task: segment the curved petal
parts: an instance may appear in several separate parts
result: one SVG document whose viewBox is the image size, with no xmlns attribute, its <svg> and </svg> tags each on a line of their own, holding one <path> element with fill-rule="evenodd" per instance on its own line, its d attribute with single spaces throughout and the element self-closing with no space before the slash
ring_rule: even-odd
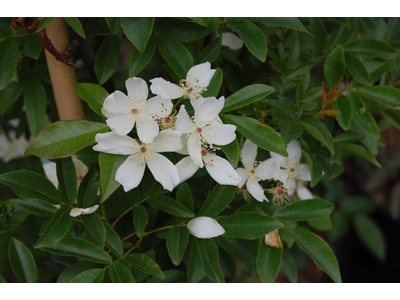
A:
<svg viewBox="0 0 400 300">
<path fill-rule="evenodd" d="M 283 183 L 285 183 L 287 180 L 289 176 L 289 172 L 287 170 L 283 169 L 282 169 L 277 172 L 279 173 L 276 173 L 273 177 L 274 180 L 278 180 L 282 182 Z"/>
<path fill-rule="evenodd" d="M 292 162 L 296 162 L 300 161 L 302 154 L 302 150 L 299 141 L 295 140 L 293 140 L 288 144 L 286 148 L 289 155 L 288 158 L 288 160 Z"/>
<path fill-rule="evenodd" d="M 285 157 L 273 152 L 270 152 L 271 158 L 272 158 L 276 159 L 281 167 L 287 166 L 286 165 L 288 161 L 288 158 Z"/>
<path fill-rule="evenodd" d="M 145 102 L 148 96 L 148 87 L 146 82 L 142 79 L 137 77 L 132 77 L 134 78 L 128 78 L 125 83 L 127 89 L 128 97 L 136 101 L 140 104 Z"/>
<path fill-rule="evenodd" d="M 99 205 L 94 205 L 94 206 L 87 208 L 82 209 L 82 215 L 88 215 L 93 213 L 98 209 Z"/>
<path fill-rule="evenodd" d="M 117 170 L 115 180 L 120 183 L 123 187 L 124 191 L 127 192 L 137 187 L 140 183 L 143 177 L 145 169 L 146 163 L 141 163 L 136 160 L 132 154 L 121 165 Z"/>
<path fill-rule="evenodd" d="M 158 77 L 150 80 L 151 84 L 150 89 L 153 94 L 160 96 L 166 99 L 175 99 L 179 98 L 183 96 L 183 89 L 177 85 L 169 82 L 162 78 Z"/>
<path fill-rule="evenodd" d="M 306 164 L 301 164 L 295 168 L 294 175 L 296 179 L 303 181 L 311 181 L 311 174 L 309 168 L 310 167 Z"/>
<path fill-rule="evenodd" d="M 287 189 L 288 191 L 288 195 L 289 197 L 293 195 L 296 190 L 296 181 L 293 177 L 289 176 L 287 180 L 284 182 L 283 183 L 283 187 Z"/>
<path fill-rule="evenodd" d="M 204 127 L 202 133 L 205 138 L 213 144 L 220 145 L 227 145 L 231 143 L 236 137 L 236 132 L 235 134 L 236 126 L 228 124 L 221 124 L 218 122 L 212 122 L 212 124 L 213 125 Z"/>
<path fill-rule="evenodd" d="M 268 201 L 268 200 L 264 194 L 264 191 L 260 184 L 253 178 L 255 177 L 250 177 L 248 180 L 246 185 L 247 189 L 252 196 L 258 201 L 262 202 L 264 200 Z"/>
<path fill-rule="evenodd" d="M 200 105 L 204 102 L 205 98 L 204 99 L 201 95 L 198 99 L 190 99 L 190 102 L 194 110 L 196 111 L 199 105 Z"/>
<path fill-rule="evenodd" d="M 163 187 L 165 189 L 172 191 L 174 187 L 180 183 L 180 180 L 176 166 L 172 162 L 162 155 L 157 153 L 153 153 L 153 157 L 147 162 L 147 164 L 156 181 L 158 181 Z"/>
<path fill-rule="evenodd" d="M 182 149 L 181 149 L 175 152 L 182 154 L 183 155 L 189 155 L 188 149 L 187 147 L 187 143 L 188 139 L 186 134 L 182 134 L 180 137 L 182 145 L 183 145 Z"/>
<path fill-rule="evenodd" d="M 48 163 L 43 164 L 43 169 L 46 176 L 48 180 L 52 182 L 54 186 L 58 189 L 58 185 L 59 185 L 57 176 L 56 171 L 56 163 L 52 162 L 48 162 Z"/>
<path fill-rule="evenodd" d="M 122 115 L 120 114 L 110 112 L 103 107 L 101 109 L 102 114 L 107 118 L 112 118 Z"/>
<path fill-rule="evenodd" d="M 151 143 L 156 136 L 158 135 L 159 129 L 158 123 L 150 116 L 145 116 L 144 118 L 139 121 L 138 120 L 136 125 L 137 129 L 137 133 L 140 140 L 144 143 Z"/>
<path fill-rule="evenodd" d="M 204 166 L 201 151 L 201 143 L 199 135 L 190 135 L 188 139 L 187 145 L 189 154 L 195 164 L 199 166 L 201 168 Z"/>
<path fill-rule="evenodd" d="M 194 236 L 198 238 L 207 239 L 213 238 L 221 235 L 225 233 L 224 229 L 216 220 L 209 217 L 199 217 L 192 219 L 188 222 L 187 227 L 190 233 Z"/>
<path fill-rule="evenodd" d="M 226 46 L 230 48 L 232 50 L 238 50 L 242 48 L 243 46 L 243 42 L 238 36 L 231 32 L 226 32 L 222 33 L 222 46 Z"/>
<path fill-rule="evenodd" d="M 98 144 L 93 147 L 93 150 L 112 154 L 129 155 L 132 153 L 132 148 L 136 148 L 140 146 L 136 141 L 128 136 L 121 136 L 117 135 L 112 132 L 102 133 L 96 134 L 95 140 Z"/>
<path fill-rule="evenodd" d="M 112 113 L 119 114 L 124 114 L 129 113 L 129 105 L 131 101 L 130 100 L 125 94 L 120 91 L 115 91 L 115 92 L 111 94 L 104 100 L 103 105 L 104 109 Z"/>
<path fill-rule="evenodd" d="M 244 144 L 240 153 L 240 158 L 242 162 L 246 169 L 251 170 L 253 169 L 254 165 L 254 161 L 256 160 L 257 152 L 257 145 L 248 139 L 247 139 Z"/>
<path fill-rule="evenodd" d="M 156 119 L 159 119 L 164 117 L 168 115 L 172 112 L 173 105 L 171 100 L 170 99 L 166 99 L 159 96 L 157 96 L 150 98 L 146 103 L 146 108 L 149 114 Z"/>
<path fill-rule="evenodd" d="M 309 189 L 303 186 L 299 186 L 298 184 L 297 188 L 297 192 L 296 190 L 297 195 L 300 200 L 313 199 L 314 197 L 312 193 L 311 193 Z"/>
<path fill-rule="evenodd" d="M 180 183 L 185 181 L 193 176 L 199 168 L 193 161 L 189 155 L 178 162 L 176 165 L 180 179 Z"/>
<path fill-rule="evenodd" d="M 239 188 L 243 187 L 243 186 L 246 182 L 249 176 L 247 171 L 243 168 L 237 168 L 236 170 L 239 175 L 242 179 L 240 183 L 238 185 Z"/>
<path fill-rule="evenodd" d="M 189 84 L 195 86 L 193 85 L 198 85 L 202 87 L 202 88 L 206 88 L 209 84 L 216 70 L 212 69 L 211 70 L 211 65 L 208 61 L 204 63 L 200 64 L 193 67 L 188 71 L 186 79 Z"/>
<path fill-rule="evenodd" d="M 211 161 L 213 163 L 207 163 L 206 168 L 211 177 L 217 182 L 222 185 L 232 185 L 237 186 L 241 183 L 242 179 L 241 177 L 228 161 L 216 155 L 213 155 Z M 209 155 L 211 154 L 206 154 Z"/>
<path fill-rule="evenodd" d="M 169 152 L 181 150 L 183 146 L 181 142 L 181 132 L 178 130 L 167 129 L 162 131 L 154 138 L 153 143 L 154 141 L 153 150 L 155 152 Z"/>
<path fill-rule="evenodd" d="M 261 180 L 265 180 L 273 178 L 280 170 L 280 168 L 279 164 L 277 160 L 273 158 L 270 158 L 259 164 L 255 169 L 255 175 Z"/>
<path fill-rule="evenodd" d="M 77 187 L 79 187 L 80 183 L 85 175 L 87 174 L 88 170 L 88 168 L 86 164 L 85 164 L 81 161 L 77 159 L 73 159 L 73 162 L 75 167 L 77 179 Z"/>
<path fill-rule="evenodd" d="M 196 125 L 203 127 L 207 124 L 211 123 L 218 115 L 224 106 L 225 100 L 224 96 L 217 100 L 215 97 L 207 97 L 209 98 L 205 98 L 204 102 L 200 105 L 197 108 L 197 109 L 194 114 L 195 118 Z"/>
<path fill-rule="evenodd" d="M 71 210 L 69 214 L 72 217 L 76 217 L 82 214 L 82 209 L 80 208 L 75 208 L 71 209 Z"/>
<path fill-rule="evenodd" d="M 193 125 L 193 123 L 186 110 L 184 105 L 181 105 L 179 112 L 177 115 L 177 118 L 175 122 L 175 128 L 180 131 L 184 134 L 191 132 L 191 128 Z"/>
<path fill-rule="evenodd" d="M 135 124 L 135 119 L 136 119 L 133 114 L 129 114 L 127 115 L 121 115 L 107 119 L 106 122 L 107 124 L 114 133 L 121 136 L 128 134 L 133 128 Z"/>
</svg>

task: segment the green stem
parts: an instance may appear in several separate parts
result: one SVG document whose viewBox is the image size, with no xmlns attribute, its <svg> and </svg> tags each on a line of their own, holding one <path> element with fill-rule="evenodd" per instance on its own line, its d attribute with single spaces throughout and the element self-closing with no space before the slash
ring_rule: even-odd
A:
<svg viewBox="0 0 400 300">
<path fill-rule="evenodd" d="M 172 109 L 172 113 L 176 108 L 177 106 L 183 99 L 183 97 L 181 97 L 174 105 Z"/>
</svg>

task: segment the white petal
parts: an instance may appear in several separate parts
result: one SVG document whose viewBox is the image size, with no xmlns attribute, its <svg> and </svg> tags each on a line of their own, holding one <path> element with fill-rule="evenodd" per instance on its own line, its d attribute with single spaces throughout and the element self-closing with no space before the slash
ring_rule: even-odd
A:
<svg viewBox="0 0 400 300">
<path fill-rule="evenodd" d="M 311 174 L 309 168 L 307 164 L 301 164 L 296 168 L 295 169 L 295 175 L 297 175 L 297 177 L 295 176 L 298 180 L 305 181 L 311 181 Z"/>
<path fill-rule="evenodd" d="M 302 154 L 301 146 L 300 145 L 299 141 L 295 140 L 293 140 L 288 144 L 286 148 L 289 155 L 288 158 L 288 160 L 292 162 L 296 162 L 300 161 Z"/>
<path fill-rule="evenodd" d="M 226 46 L 233 50 L 238 50 L 242 48 L 243 46 L 243 41 L 236 35 L 230 32 L 225 32 L 223 33 L 222 34 L 222 46 Z"/>
<path fill-rule="evenodd" d="M 131 103 L 130 99 L 123 93 L 120 91 L 115 91 L 115 92 L 111 94 L 104 100 L 103 105 L 104 109 L 105 109 L 110 112 L 116 114 L 123 114 L 128 113 L 129 103 Z"/>
<path fill-rule="evenodd" d="M 151 115 L 153 117 L 156 119 L 159 119 L 164 117 L 168 115 L 172 112 L 172 109 L 173 105 L 171 100 L 170 99 L 166 99 L 159 96 L 156 96 L 146 101 L 146 108 L 147 110 Z"/>
<path fill-rule="evenodd" d="M 101 109 L 102 114 L 107 118 L 112 118 L 122 115 L 119 113 L 114 113 L 110 112 L 103 107 Z"/>
<path fill-rule="evenodd" d="M 300 200 L 313 199 L 314 197 L 313 195 L 307 187 L 297 185 L 297 192 L 296 190 L 297 195 Z"/>
<path fill-rule="evenodd" d="M 257 155 L 257 145 L 248 139 L 247 139 L 244 144 L 240 153 L 240 158 L 244 166 L 249 170 L 253 169 L 255 160 Z"/>
<path fill-rule="evenodd" d="M 148 88 L 147 84 L 143 79 L 135 77 L 131 78 L 128 78 L 125 83 L 127 90 L 128 96 L 132 99 L 136 100 L 139 103 L 144 103 L 146 100 L 148 96 Z"/>
<path fill-rule="evenodd" d="M 86 164 L 81 161 L 77 159 L 73 159 L 73 161 L 76 171 L 77 178 L 81 177 L 80 176 L 84 177 L 87 173 L 88 172 L 88 168 Z"/>
<path fill-rule="evenodd" d="M 237 186 L 241 183 L 242 179 L 241 177 L 228 161 L 216 155 L 212 155 L 212 163 L 207 163 L 206 168 L 210 176 L 217 182 L 222 185 L 232 185 Z M 211 154 L 206 154 L 209 155 Z"/>
<path fill-rule="evenodd" d="M 189 154 L 187 146 L 187 141 L 188 139 L 186 134 L 181 134 L 180 138 L 181 140 L 182 145 L 183 145 L 182 149 L 181 149 L 175 152 L 182 154 L 183 155 L 189 155 Z"/>
<path fill-rule="evenodd" d="M 188 222 L 187 227 L 191 234 L 196 237 L 198 238 L 207 239 L 213 238 L 221 235 L 225 233 L 224 229 L 216 220 L 209 217 L 199 217 L 192 219 Z"/>
<path fill-rule="evenodd" d="M 239 175 L 242 179 L 241 181 L 238 185 L 239 188 L 241 188 L 246 182 L 248 178 L 248 172 L 243 168 L 237 168 L 236 170 Z"/>
<path fill-rule="evenodd" d="M 273 178 L 280 170 L 280 168 L 279 164 L 277 160 L 273 158 L 270 158 L 259 164 L 255 169 L 255 175 L 261 180 L 265 180 Z"/>
<path fill-rule="evenodd" d="M 283 169 L 282 169 L 277 172 L 279 173 L 276 173 L 273 177 L 274 180 L 278 180 L 282 182 L 283 183 L 285 183 L 287 180 L 289 176 L 289 172 L 287 170 Z"/>
<path fill-rule="evenodd" d="M 289 197 L 293 195 L 296 190 L 296 181 L 293 177 L 289 176 L 287 180 L 284 182 L 283 183 L 283 187 L 287 189 L 288 191 L 288 195 Z"/>
<path fill-rule="evenodd" d="M 96 134 L 95 140 L 98 144 L 93 147 L 93 150 L 113 154 L 128 155 L 132 153 L 131 149 L 139 146 L 137 142 L 133 139 L 128 136 L 121 136 L 117 135 L 112 132 L 102 133 Z"/>
<path fill-rule="evenodd" d="M 136 125 L 137 129 L 137 133 L 139 137 L 140 140 L 144 143 L 151 143 L 156 136 L 158 135 L 159 129 L 158 123 L 151 117 L 149 116 L 145 116 L 142 120 L 138 121 Z"/>
<path fill-rule="evenodd" d="M 208 61 L 204 63 L 200 64 L 193 67 L 188 71 L 186 79 L 191 85 L 198 85 L 202 87 L 202 88 L 206 88 L 209 84 L 216 70 L 212 69 L 211 70 L 211 65 Z"/>
<path fill-rule="evenodd" d="M 127 192 L 133 189 L 139 185 L 143 177 L 145 169 L 145 163 L 139 163 L 131 154 L 121 165 L 117 170 L 115 180 L 120 183 L 123 187 L 125 192 Z"/>
<path fill-rule="evenodd" d="M 128 134 L 133 129 L 135 122 L 135 118 L 133 114 L 129 114 L 131 115 L 118 115 L 118 116 L 107 119 L 106 122 L 107 124 L 114 133 L 121 136 Z"/>
<path fill-rule="evenodd" d="M 151 84 L 150 89 L 151 90 L 153 94 L 160 96 L 166 99 L 175 99 L 179 98 L 183 96 L 183 89 L 175 84 L 169 82 L 162 78 L 158 77 L 151 80 L 150 79 Z"/>
<path fill-rule="evenodd" d="M 178 162 L 176 165 L 180 179 L 180 183 L 185 181 L 194 175 L 199 168 L 193 161 L 189 155 Z"/>
<path fill-rule="evenodd" d="M 43 168 L 46 176 L 49 181 L 51 181 L 56 188 L 58 188 L 58 180 L 56 172 L 56 163 L 52 162 L 48 162 L 48 163 L 43 164 Z"/>
<path fill-rule="evenodd" d="M 51 204 L 58 209 L 61 207 L 61 206 L 62 205 L 58 204 L 59 205 Z"/>
<path fill-rule="evenodd" d="M 250 194 L 257 200 L 261 202 L 264 200 L 268 201 L 269 200 L 265 197 L 263 188 L 261 186 L 254 178 L 255 177 L 250 177 L 247 181 L 246 187 Z"/>
<path fill-rule="evenodd" d="M 236 137 L 236 132 L 235 134 L 236 126 L 228 124 L 221 124 L 218 122 L 212 122 L 211 126 L 204 127 L 202 132 L 204 137 L 213 144 L 220 145 L 227 145 L 231 143 Z"/>
<path fill-rule="evenodd" d="M 201 95 L 198 99 L 190 99 L 190 102 L 194 110 L 196 111 L 199 105 L 200 105 L 204 102 L 205 98 L 204 99 Z"/>
<path fill-rule="evenodd" d="M 70 211 L 69 215 L 73 217 L 76 217 L 82 214 L 82 209 L 78 208 L 74 208 Z"/>
<path fill-rule="evenodd" d="M 217 100 L 215 97 L 208 97 L 210 98 L 205 98 L 204 102 L 200 105 L 197 108 L 194 115 L 195 117 L 195 121 L 197 125 L 202 127 L 207 124 L 211 123 L 218 115 L 224 106 L 225 101 L 224 97 L 219 97 L 221 98 Z"/>
<path fill-rule="evenodd" d="M 98 209 L 99 205 L 94 205 L 94 206 L 87 208 L 82 209 L 82 215 L 88 215 L 93 213 Z"/>
<path fill-rule="evenodd" d="M 147 162 L 147 164 L 156 181 L 160 182 L 164 189 L 172 191 L 174 187 L 180 183 L 180 180 L 177 169 L 172 162 L 162 155 L 157 153 L 153 153 L 153 157 Z"/>
<path fill-rule="evenodd" d="M 200 139 L 199 135 L 195 134 L 197 135 L 190 135 L 188 139 L 187 145 L 190 156 L 195 164 L 202 168 L 204 164 L 203 165 L 203 161 L 201 151 L 202 150 L 201 145 Z"/>
<path fill-rule="evenodd" d="M 154 141 L 153 150 L 155 152 L 169 152 L 181 150 L 183 146 L 181 142 L 181 132 L 178 130 L 167 129 L 162 131 L 154 138 L 153 143 Z"/>
<path fill-rule="evenodd" d="M 288 160 L 289 159 L 285 157 L 273 152 L 270 152 L 271 158 L 273 158 L 277 160 L 281 167 L 283 167 L 287 164 Z"/>
<path fill-rule="evenodd" d="M 184 105 L 181 105 L 181 107 L 178 114 L 177 113 L 177 118 L 175 122 L 175 128 L 180 131 L 183 133 L 181 134 L 186 134 L 190 132 L 191 131 L 191 127 L 193 123 L 186 110 Z"/>
</svg>

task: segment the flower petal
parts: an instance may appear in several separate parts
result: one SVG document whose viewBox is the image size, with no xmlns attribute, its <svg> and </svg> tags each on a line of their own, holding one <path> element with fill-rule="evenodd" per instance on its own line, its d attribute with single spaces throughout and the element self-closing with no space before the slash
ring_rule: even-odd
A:
<svg viewBox="0 0 400 300">
<path fill-rule="evenodd" d="M 82 209 L 82 215 L 88 215 L 93 213 L 98 209 L 99 205 L 94 205 L 94 206 L 87 208 Z"/>
<path fill-rule="evenodd" d="M 146 164 L 143 162 L 138 162 L 132 154 L 121 165 L 117 170 L 115 180 L 120 183 L 123 187 L 124 191 L 127 192 L 137 187 L 140 183 L 143 177 L 145 169 Z"/>
<path fill-rule="evenodd" d="M 153 143 L 154 141 L 153 150 L 155 152 L 169 152 L 181 150 L 183 146 L 181 142 L 181 132 L 178 130 L 167 129 L 162 131 L 154 138 Z"/>
<path fill-rule="evenodd" d="M 43 164 L 43 166 L 44 172 L 48 180 L 52 182 L 54 186 L 58 189 L 58 185 L 59 185 L 57 176 L 56 171 L 56 163 L 52 162 L 50 162 Z"/>
<path fill-rule="evenodd" d="M 256 200 L 261 202 L 264 200 L 268 201 L 264 193 L 264 191 L 260 184 L 253 178 L 255 177 L 250 177 L 247 181 L 246 187 L 249 192 Z"/>
<path fill-rule="evenodd" d="M 123 93 L 120 91 L 115 91 L 115 92 L 111 94 L 104 100 L 103 104 L 103 108 L 112 113 L 117 114 L 124 114 L 129 113 L 129 105 L 131 102 L 129 98 Z"/>
<path fill-rule="evenodd" d="M 93 150 L 112 154 L 129 155 L 132 153 L 131 149 L 134 148 L 139 147 L 139 144 L 133 139 L 128 136 L 121 136 L 117 135 L 112 132 L 108 132 L 106 133 L 102 133 L 96 134 L 95 140 L 98 144 L 93 147 Z"/>
<path fill-rule="evenodd" d="M 172 109 L 173 105 L 171 100 L 158 96 L 156 96 L 146 101 L 146 108 L 150 115 L 156 119 L 160 119 L 168 115 L 172 112 Z"/>
<path fill-rule="evenodd" d="M 212 122 L 212 124 L 213 125 L 204 127 L 202 132 L 204 137 L 213 144 L 220 145 L 227 145 L 231 143 L 236 137 L 236 132 L 235 134 L 236 126 L 228 124 L 221 124 L 218 122 Z"/>
<path fill-rule="evenodd" d="M 226 32 L 222 33 L 222 46 L 226 46 L 230 48 L 232 50 L 238 50 L 242 48 L 243 46 L 243 41 L 236 35 L 231 32 Z"/>
<path fill-rule="evenodd" d="M 288 195 L 289 197 L 293 195 L 296 190 L 296 180 L 291 176 L 289 176 L 287 180 L 284 182 L 283 183 L 283 187 L 287 189 L 288 191 Z"/>
<path fill-rule="evenodd" d="M 139 137 L 140 140 L 144 143 L 151 143 L 156 136 L 158 135 L 159 129 L 158 123 L 150 116 L 145 116 L 144 118 L 139 121 L 138 120 L 136 125 L 137 129 L 137 133 Z"/>
<path fill-rule="evenodd" d="M 281 167 L 285 167 L 288 161 L 288 158 L 285 157 L 273 152 L 270 152 L 271 158 L 272 158 L 276 159 Z"/>
<path fill-rule="evenodd" d="M 186 110 L 184 105 L 181 105 L 179 112 L 177 115 L 177 118 L 175 122 L 175 128 L 180 131 L 184 134 L 191 132 L 191 128 L 193 125 L 193 123 Z"/>
<path fill-rule="evenodd" d="M 147 164 L 156 181 L 160 182 L 164 189 L 172 191 L 174 187 L 180 183 L 180 180 L 176 166 L 168 159 L 162 155 L 157 153 L 153 153 L 153 157 L 147 162 Z"/>
<path fill-rule="evenodd" d="M 249 176 L 247 171 L 243 168 L 237 168 L 236 170 L 239 175 L 242 179 L 240 183 L 238 185 L 239 188 L 243 187 L 243 186 L 246 182 Z"/>
<path fill-rule="evenodd" d="M 240 153 L 240 158 L 243 164 L 246 169 L 251 170 L 254 168 L 254 163 L 256 159 L 257 153 L 257 145 L 248 139 L 247 139 L 244 144 Z"/>
<path fill-rule="evenodd" d="M 190 233 L 194 236 L 198 238 L 207 239 L 213 238 L 221 235 L 225 233 L 224 229 L 216 220 L 209 217 L 199 217 L 192 219 L 188 222 L 187 227 Z"/>
<path fill-rule="evenodd" d="M 199 105 L 200 105 L 204 102 L 205 98 L 204 99 L 201 95 L 198 99 L 190 99 L 190 102 L 194 110 L 196 111 Z"/>
<path fill-rule="evenodd" d="M 283 169 L 282 169 L 277 172 L 279 173 L 276 173 L 273 177 L 274 180 L 278 180 L 282 182 L 283 183 L 285 183 L 287 180 L 289 176 L 289 172 L 287 170 Z"/>
<path fill-rule="evenodd" d="M 208 154 L 206 155 L 212 155 L 211 159 L 211 163 L 206 163 L 206 168 L 211 177 L 217 182 L 222 185 L 232 185 L 237 186 L 241 183 L 242 179 L 241 177 L 228 161 L 216 155 Z"/>
<path fill-rule="evenodd" d="M 76 217 L 82 214 L 82 209 L 78 208 L 75 208 L 71 209 L 71 210 L 69 214 L 72 217 Z"/>
<path fill-rule="evenodd" d="M 295 168 L 294 175 L 295 178 L 302 181 L 311 181 L 311 175 L 309 167 L 307 164 L 300 164 L 299 166 Z"/>
<path fill-rule="evenodd" d="M 288 144 L 286 148 L 289 155 L 288 158 L 288 160 L 292 162 L 296 162 L 300 161 L 302 154 L 302 150 L 299 141 L 295 140 L 293 140 Z"/>
<path fill-rule="evenodd" d="M 166 99 L 175 99 L 179 98 L 183 96 L 183 89 L 179 86 L 175 84 L 169 82 L 162 78 L 158 77 L 150 80 L 151 84 L 150 89 L 153 94 L 160 96 Z"/>
<path fill-rule="evenodd" d="M 115 117 L 109 118 L 106 121 L 107 124 L 114 133 L 121 136 L 128 134 L 133 128 L 135 123 L 135 119 L 134 115 L 130 114 L 131 115 L 120 115 Z"/>
<path fill-rule="evenodd" d="M 197 85 L 203 88 L 206 88 L 209 84 L 216 70 L 215 69 L 211 69 L 211 65 L 208 61 L 204 63 L 200 64 L 193 67 L 188 71 L 186 79 L 189 84 L 193 86 Z"/>
<path fill-rule="evenodd" d="M 196 125 L 199 126 L 203 127 L 207 124 L 211 123 L 218 115 L 224 106 L 225 100 L 223 96 L 218 99 L 218 101 L 215 97 L 211 97 L 205 98 L 205 99 L 203 103 L 197 107 L 197 109 L 194 114 L 195 118 Z"/>
<path fill-rule="evenodd" d="M 181 140 L 182 145 L 183 145 L 182 149 L 181 149 L 175 152 L 182 154 L 183 155 L 189 155 L 188 149 L 187 147 L 187 143 L 188 139 L 186 134 L 181 134 L 180 138 Z"/>
<path fill-rule="evenodd" d="M 201 147 L 201 143 L 199 135 L 195 134 L 197 135 L 190 135 L 188 139 L 187 145 L 189 154 L 195 164 L 199 166 L 201 168 L 204 166 L 201 152 L 202 148 Z"/>
<path fill-rule="evenodd" d="M 146 82 L 142 79 L 137 77 L 132 77 L 134 78 L 128 78 L 125 83 L 127 89 L 128 97 L 136 101 L 140 104 L 145 102 L 148 96 L 148 87 Z"/>
<path fill-rule="evenodd" d="M 255 175 L 261 180 L 265 180 L 273 178 L 280 170 L 280 168 L 279 164 L 277 160 L 273 158 L 270 158 L 259 164 L 255 169 Z"/>
<path fill-rule="evenodd" d="M 297 192 L 296 190 L 297 195 L 300 200 L 313 199 L 314 197 L 310 190 L 303 185 L 299 185 L 299 181 L 298 180 L 297 187 Z"/>
<path fill-rule="evenodd" d="M 194 175 L 199 168 L 193 161 L 189 155 L 178 162 L 176 165 L 180 179 L 180 183 L 185 181 Z"/>
</svg>

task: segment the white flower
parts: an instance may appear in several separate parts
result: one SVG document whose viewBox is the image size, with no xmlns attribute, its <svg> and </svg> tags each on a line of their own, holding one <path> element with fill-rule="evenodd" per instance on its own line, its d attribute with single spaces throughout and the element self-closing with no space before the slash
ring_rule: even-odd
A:
<svg viewBox="0 0 400 300">
<path fill-rule="evenodd" d="M 56 163 L 52 162 L 48 162 L 42 165 L 46 176 L 54 185 L 57 189 L 59 184 L 56 172 Z M 88 171 L 88 167 L 81 161 L 77 159 L 73 159 L 74 166 L 75 166 L 77 182 L 77 188 L 79 188 L 79 186 L 82 180 Z"/>
<path fill-rule="evenodd" d="M 282 182 L 284 187 L 288 190 L 288 196 L 292 196 L 296 189 L 296 180 L 307 181 L 311 181 L 311 174 L 309 168 L 307 164 L 300 164 L 300 160 L 302 155 L 302 152 L 300 144 L 297 140 L 293 140 L 288 144 L 286 149 L 289 155 L 287 158 L 275 153 L 271 152 L 271 157 L 277 159 L 282 169 L 274 176 L 274 179 Z"/>
<path fill-rule="evenodd" d="M 220 145 L 226 145 L 232 142 L 236 138 L 235 129 L 236 131 L 236 126 L 228 124 L 223 124 L 217 121 L 216 118 L 224 106 L 225 99 L 222 97 L 218 100 L 214 97 L 210 97 L 205 99 L 203 103 L 196 108 L 194 116 L 191 120 L 183 104 L 178 114 L 175 124 L 176 129 L 188 135 L 187 147 L 190 155 L 196 165 L 203 168 L 202 149 L 202 145 L 208 148 L 213 148 L 213 144 Z"/>
<path fill-rule="evenodd" d="M 221 235 L 225 233 L 224 229 L 216 220 L 209 217 L 198 217 L 193 219 L 192 219 L 188 222 L 187 227 L 191 234 L 198 238 L 207 239 L 213 238 Z"/>
<path fill-rule="evenodd" d="M 74 208 L 69 212 L 70 216 L 75 217 L 79 216 L 80 215 L 88 215 L 93 213 L 98 209 L 99 205 L 94 205 L 94 206 L 87 208 Z"/>
<path fill-rule="evenodd" d="M 277 160 L 273 158 L 268 159 L 258 164 L 255 160 L 257 155 L 257 145 L 247 139 L 243 146 L 240 154 L 241 160 L 245 168 L 237 168 L 236 170 L 242 178 L 242 180 L 237 187 L 242 188 L 246 183 L 246 187 L 249 193 L 257 200 L 262 202 L 264 200 L 268 201 L 265 195 L 262 186 L 258 182 L 258 181 L 270 179 L 279 172 L 280 168 L 279 164 Z"/>
<path fill-rule="evenodd" d="M 314 197 L 312 193 L 310 191 L 306 186 L 305 182 L 297 180 L 297 188 L 296 192 L 298 197 L 300 200 L 313 199 Z"/>
<path fill-rule="evenodd" d="M 93 147 L 94 150 L 113 154 L 130 155 L 125 161 L 117 170 L 115 180 L 121 184 L 126 192 L 138 186 L 143 178 L 146 164 L 148 166 L 155 179 L 162 184 L 163 188 L 172 191 L 173 187 L 179 184 L 179 177 L 178 172 L 174 164 L 169 161 L 166 157 L 157 152 L 165 152 L 176 151 L 182 148 L 181 137 L 181 132 L 177 130 L 168 129 L 160 132 L 151 143 L 139 143 L 128 136 L 120 136 L 110 132 L 102 134 L 97 134 L 95 139 L 98 144 Z"/>
<path fill-rule="evenodd" d="M 133 77 L 126 80 L 126 87 L 128 92 L 128 96 L 119 91 L 115 91 L 106 98 L 103 104 L 102 112 L 108 119 L 106 120 L 107 124 L 115 134 L 122 136 L 128 134 L 133 128 L 136 123 L 137 133 L 141 141 L 149 144 L 158 133 L 159 127 L 155 119 L 159 119 L 166 112 L 171 112 L 173 106 L 171 100 L 160 97 L 154 97 L 146 101 L 148 94 L 148 87 L 145 81 L 140 78 Z"/>
<path fill-rule="evenodd" d="M 152 84 L 150 88 L 153 94 L 160 96 L 167 99 L 175 99 L 179 98 L 183 96 L 190 99 L 192 106 L 196 100 L 201 98 L 201 94 L 202 94 L 209 84 L 216 70 L 211 69 L 211 64 L 208 62 L 206 62 L 195 66 L 190 69 L 187 74 L 186 80 L 182 80 L 179 86 L 175 84 L 171 83 L 160 77 L 149 80 Z"/>
<path fill-rule="evenodd" d="M 23 157 L 24 155 L 25 150 L 29 147 L 30 143 L 26 140 L 24 136 L 22 134 L 17 140 L 15 135 L 14 131 L 10 131 L 8 135 L 9 135 L 10 141 L 5 134 L 0 134 L 0 159 L 4 159 L 2 160 L 7 163 L 8 162 L 13 159 L 19 157 Z"/>
<path fill-rule="evenodd" d="M 230 48 L 232 50 L 238 50 L 242 48 L 243 46 L 243 41 L 238 36 L 231 32 L 223 32 L 222 35 L 222 46 L 226 46 Z"/>
</svg>

